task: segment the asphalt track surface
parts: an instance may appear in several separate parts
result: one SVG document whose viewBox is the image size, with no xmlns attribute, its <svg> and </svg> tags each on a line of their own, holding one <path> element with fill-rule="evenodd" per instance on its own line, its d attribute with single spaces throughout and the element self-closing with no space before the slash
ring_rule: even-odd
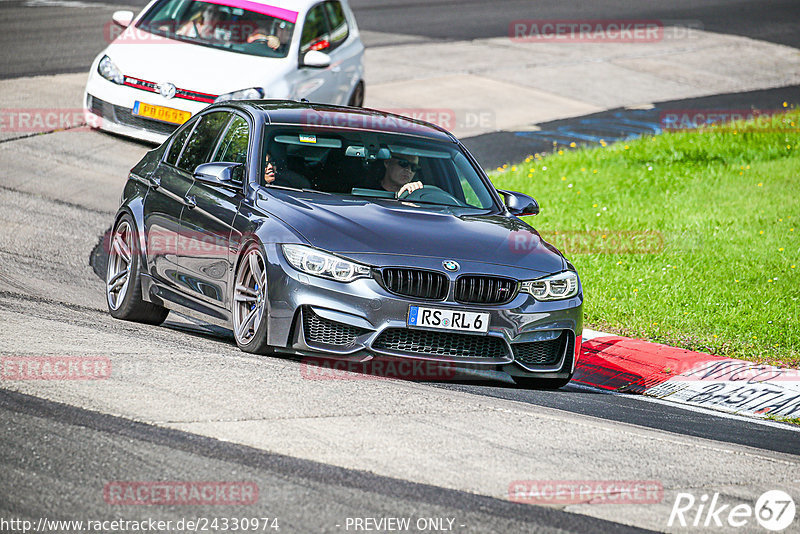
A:
<svg viewBox="0 0 800 534">
<path fill-rule="evenodd" d="M 96 496 L 105 481 L 117 479 L 230 479 L 233 472 L 270 489 L 257 514 L 285 517 L 286 531 L 342 531 L 335 526 L 347 516 L 456 516 L 469 532 L 506 531 L 633 532 L 638 530 L 590 517 L 399 480 L 275 454 L 61 404 L 0 389 L 0 513 L 4 516 L 100 518 L 109 516 L 109 507 Z M 624 18 L 700 21 L 706 30 L 731 33 L 800 47 L 800 2 L 670 2 L 670 7 L 638 2 L 565 2 L 533 8 L 532 2 L 407 2 L 355 1 L 354 5 L 362 30 L 405 34 L 435 39 L 466 39 L 507 35 L 509 20 L 556 18 Z M 800 454 L 800 434 L 793 428 L 693 411 L 621 395 L 610 395 L 570 386 L 555 392 L 521 390 L 494 384 L 434 384 L 433 386 L 587 415 L 625 424 L 789 454 Z M 113 9 L 144 6 L 111 0 L 80 9 L 38 2 L 41 7 L 30 8 L 31 1 L 0 2 L 0 43 L 4 50 L 0 71 L 1 78 L 84 71 L 104 43 L 101 30 Z M 499 155 L 489 165 L 523 155 L 552 145 L 552 138 L 533 139 L 510 132 L 467 142 L 481 159 L 481 150 Z M 797 87 L 704 98 L 701 105 L 777 107 L 778 101 L 797 101 Z M 581 118 L 541 125 L 555 131 L 588 135 Z M 159 520 L 187 515 L 183 510 L 159 510 Z M 224 331 L 197 332 L 192 333 L 232 341 Z M 700 105 L 697 100 L 663 103 L 662 107 Z M 197 509 L 191 513 L 222 515 L 220 510 Z M 136 509 L 125 513 L 132 518 L 146 513 Z M 612 110 L 605 115 L 630 111 Z M 176 330 L 175 337 L 189 334 Z"/>
<path fill-rule="evenodd" d="M 186 517 L 277 517 L 281 532 L 345 532 L 346 517 L 379 517 L 454 518 L 457 532 L 608 532 L 631 533 L 648 531 L 590 517 L 399 480 L 285 456 L 132 421 L 16 393 L 0 390 L 0 428 L 5 429 L 0 439 L 0 475 L 0 517 L 37 517 L 81 520 L 115 518 L 134 520 L 150 517 L 176 521 Z M 100 497 L 100 490 L 108 480 L 225 480 L 233 476 L 258 484 L 260 500 L 256 507 L 193 506 L 190 512 L 178 508 L 109 514 L 109 506 Z M 48 484 L 36 484 L 48 478 Z"/>
</svg>

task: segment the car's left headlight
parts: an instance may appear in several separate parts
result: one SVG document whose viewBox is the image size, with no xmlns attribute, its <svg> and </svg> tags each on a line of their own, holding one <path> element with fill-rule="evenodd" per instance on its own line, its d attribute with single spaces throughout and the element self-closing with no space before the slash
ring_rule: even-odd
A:
<svg viewBox="0 0 800 534">
<path fill-rule="evenodd" d="M 232 100 L 240 100 L 263 99 L 265 95 L 264 89 L 255 87 L 240 90 L 220 95 L 216 98 L 214 102 L 222 102 Z"/>
<path fill-rule="evenodd" d="M 538 300 L 543 301 L 561 300 L 573 297 L 578 294 L 578 275 L 573 271 L 565 271 L 560 273 L 535 280 L 522 282 L 520 290 L 530 294 Z"/>
<path fill-rule="evenodd" d="M 312 275 L 330 279 L 341 282 L 350 282 L 358 278 L 370 276 L 371 270 L 368 266 L 353 262 L 308 246 L 292 244 L 283 244 L 281 248 L 286 259 L 293 267 L 302 272 Z"/>
</svg>

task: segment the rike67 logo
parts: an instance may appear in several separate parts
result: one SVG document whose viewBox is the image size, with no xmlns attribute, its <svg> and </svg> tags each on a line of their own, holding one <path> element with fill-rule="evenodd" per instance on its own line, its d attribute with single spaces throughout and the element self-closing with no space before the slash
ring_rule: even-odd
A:
<svg viewBox="0 0 800 534">
<path fill-rule="evenodd" d="M 780 490 L 770 490 L 761 495 L 757 500 L 754 507 L 746 503 L 733 504 L 724 502 L 719 493 L 715 493 L 711 496 L 704 494 L 697 498 L 692 493 L 678 493 L 668 521 L 668 527 L 686 527 L 696 530 L 696 527 L 728 530 L 732 528 L 753 527 L 755 522 L 763 528 L 774 532 L 783 531 L 793 524 L 796 513 L 795 503 L 790 495 Z"/>
</svg>

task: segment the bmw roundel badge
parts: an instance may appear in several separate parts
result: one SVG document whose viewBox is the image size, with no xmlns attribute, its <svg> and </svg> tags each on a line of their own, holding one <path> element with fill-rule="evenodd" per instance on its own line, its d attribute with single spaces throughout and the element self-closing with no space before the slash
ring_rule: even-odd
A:
<svg viewBox="0 0 800 534">
<path fill-rule="evenodd" d="M 455 272 L 459 270 L 460 266 L 457 262 L 451 260 L 447 260 L 442 262 L 443 267 L 448 271 L 453 272 Z"/>
</svg>

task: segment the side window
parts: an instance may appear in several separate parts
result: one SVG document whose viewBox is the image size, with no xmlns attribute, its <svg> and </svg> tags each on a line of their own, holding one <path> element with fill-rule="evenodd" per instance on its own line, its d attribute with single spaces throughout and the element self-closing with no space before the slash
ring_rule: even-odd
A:
<svg viewBox="0 0 800 534">
<path fill-rule="evenodd" d="M 249 128 L 246 120 L 239 116 L 234 116 L 230 123 L 214 156 L 211 161 L 218 162 L 228 162 L 246 164 L 248 152 L 249 136 Z M 244 174 L 244 167 L 237 169 L 235 180 L 241 181 Z"/>
<path fill-rule="evenodd" d="M 189 134 L 192 130 L 193 124 L 187 124 L 177 135 L 173 140 L 166 157 L 165 162 L 172 165 L 176 165 L 179 156 Z"/>
<path fill-rule="evenodd" d="M 301 55 L 311 50 L 316 50 L 325 51 L 330 48 L 330 39 L 323 4 L 319 4 L 311 9 L 308 13 L 304 23 L 301 37 L 300 52 Z"/>
<path fill-rule="evenodd" d="M 349 30 L 341 3 L 338 1 L 329 1 L 324 4 L 330 25 L 330 39 L 331 49 L 335 48 L 342 44 L 347 38 L 349 34 Z"/>
<path fill-rule="evenodd" d="M 231 116 L 230 112 L 220 111 L 207 114 L 201 118 L 199 123 L 186 144 L 186 147 L 178 163 L 178 167 L 191 173 L 193 173 L 197 166 L 208 161 L 211 152 L 214 148 L 223 128 L 227 123 Z"/>
</svg>

